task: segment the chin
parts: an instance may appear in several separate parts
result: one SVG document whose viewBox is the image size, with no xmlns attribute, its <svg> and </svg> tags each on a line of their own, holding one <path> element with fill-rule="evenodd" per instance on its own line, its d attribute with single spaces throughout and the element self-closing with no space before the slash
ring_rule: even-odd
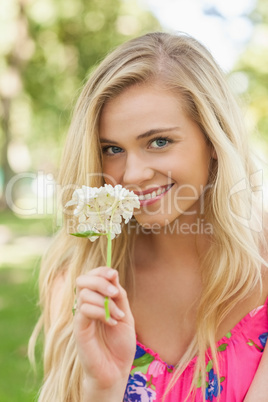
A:
<svg viewBox="0 0 268 402">
<path fill-rule="evenodd" d="M 166 216 L 159 216 L 159 220 L 158 218 L 157 220 L 155 216 L 154 219 L 149 219 L 149 217 L 137 215 L 135 218 L 138 223 L 143 229 L 151 231 L 154 233 L 160 232 L 162 228 L 163 228 L 171 224 L 174 220 L 174 219 L 169 218 Z"/>
</svg>

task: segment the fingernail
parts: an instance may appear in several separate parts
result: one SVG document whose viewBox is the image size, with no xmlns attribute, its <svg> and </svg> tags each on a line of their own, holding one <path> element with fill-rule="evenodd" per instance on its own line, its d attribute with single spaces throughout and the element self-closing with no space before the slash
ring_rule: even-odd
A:
<svg viewBox="0 0 268 402">
<path fill-rule="evenodd" d="M 117 307 L 116 312 L 117 316 L 121 318 L 123 318 L 125 315 L 125 313 L 121 310 L 118 308 Z"/>
<path fill-rule="evenodd" d="M 112 277 L 114 274 L 115 270 L 110 269 L 107 273 L 107 277 L 109 278 L 113 278 Z"/>
<path fill-rule="evenodd" d="M 117 292 L 118 294 L 118 289 L 112 285 L 110 285 L 107 287 L 107 291 L 110 296 L 111 294 L 111 296 L 116 294 Z"/>
<path fill-rule="evenodd" d="M 109 324 L 114 325 L 116 325 L 118 322 L 115 320 L 111 318 L 108 320 Z"/>
</svg>

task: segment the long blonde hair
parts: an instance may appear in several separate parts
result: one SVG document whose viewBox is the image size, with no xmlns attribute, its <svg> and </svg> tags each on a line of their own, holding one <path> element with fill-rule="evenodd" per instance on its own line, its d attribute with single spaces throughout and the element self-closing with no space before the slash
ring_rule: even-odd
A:
<svg viewBox="0 0 268 402">
<path fill-rule="evenodd" d="M 261 266 L 264 262 L 259 254 L 261 232 L 253 231 L 251 226 L 241 222 L 237 217 L 246 216 L 250 210 L 254 217 L 254 224 L 258 223 L 258 215 L 252 207 L 252 196 L 250 178 L 255 171 L 255 167 L 250 158 L 245 131 L 238 106 L 227 85 L 225 78 L 209 52 L 195 39 L 185 34 L 151 33 L 127 42 L 108 55 L 88 80 L 77 102 L 63 155 L 58 181 L 62 189 L 62 204 L 70 199 L 75 186 L 103 186 L 101 158 L 98 130 L 100 116 L 104 104 L 132 85 L 157 81 L 180 96 L 190 117 L 199 125 L 207 139 L 214 147 L 217 157 L 211 169 L 210 184 L 205 192 L 204 215 L 213 224 L 213 244 L 202 263 L 203 289 L 198 309 L 195 337 L 182 358 L 167 391 L 172 387 L 190 360 L 198 354 L 193 385 L 197 383 L 200 373 L 205 372 L 206 351 L 209 347 L 217 372 L 217 353 L 215 345 L 215 336 L 217 328 L 236 303 L 245 298 L 261 281 Z M 30 344 L 31 356 L 39 332 L 44 326 L 45 334 L 44 361 L 45 380 L 38 401 L 80 402 L 81 398 L 80 390 L 82 374 L 73 336 L 73 324 L 72 307 L 74 300 L 75 277 L 88 270 L 104 264 L 105 240 L 101 239 L 93 243 L 69 236 L 70 217 L 66 215 L 64 225 L 57 235 L 42 264 L 40 275 L 40 301 L 42 314 L 33 334 Z M 135 236 L 134 230 L 127 234 L 127 225 L 120 236 L 114 240 L 112 266 L 118 270 L 122 285 L 130 289 L 133 284 L 132 265 L 132 253 Z M 63 272 L 67 272 L 61 313 L 56 322 L 50 323 L 50 301 L 51 289 L 55 280 Z M 242 179 L 246 183 L 244 192 L 233 191 L 230 198 L 230 192 Z M 201 375 L 203 390 L 205 386 L 205 378 Z"/>
</svg>

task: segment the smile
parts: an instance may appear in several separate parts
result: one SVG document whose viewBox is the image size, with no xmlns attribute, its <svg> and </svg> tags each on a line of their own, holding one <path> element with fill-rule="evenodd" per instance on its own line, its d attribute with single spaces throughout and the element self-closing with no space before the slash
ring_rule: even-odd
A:
<svg viewBox="0 0 268 402">
<path fill-rule="evenodd" d="M 157 190 L 153 190 L 153 191 L 140 194 L 137 194 L 141 203 L 141 205 L 143 205 L 159 199 L 167 192 L 168 192 L 173 185 L 174 184 L 169 184 L 169 185 L 162 187 L 158 188 Z"/>
</svg>

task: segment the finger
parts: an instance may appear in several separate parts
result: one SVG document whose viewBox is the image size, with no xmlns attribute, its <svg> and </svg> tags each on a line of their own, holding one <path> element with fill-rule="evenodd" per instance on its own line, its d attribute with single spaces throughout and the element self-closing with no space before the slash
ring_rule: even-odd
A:
<svg viewBox="0 0 268 402">
<path fill-rule="evenodd" d="M 117 276 L 115 285 L 116 285 L 119 291 L 117 295 L 113 298 L 113 300 L 116 304 L 119 309 L 125 312 L 126 315 L 125 318 L 126 319 L 134 325 L 134 318 L 131 311 L 129 302 L 127 292 L 120 284 L 119 282 L 119 278 Z"/>
<path fill-rule="evenodd" d="M 106 321 L 105 311 L 103 307 L 96 306 L 88 303 L 82 303 L 76 312 L 75 319 L 81 322 L 81 318 L 84 322 L 85 317 L 87 322 L 90 321 L 99 321 L 105 324 L 107 324 L 111 326 L 115 326 L 118 322 L 117 320 L 111 317 L 107 320 Z"/>
<path fill-rule="evenodd" d="M 104 296 L 112 297 L 116 303 L 117 307 L 125 313 L 124 321 L 128 321 L 130 324 L 134 325 L 134 319 L 130 307 L 128 300 L 127 293 L 124 288 L 120 285 L 119 280 L 118 272 L 112 268 L 106 267 L 99 267 L 88 272 L 88 273 L 77 278 L 77 283 L 78 293 L 85 287 L 101 294 Z M 118 292 L 112 295 L 107 292 L 108 288 L 109 276 L 110 278 L 110 282 L 117 288 Z"/>
<path fill-rule="evenodd" d="M 85 288 L 80 293 L 79 299 L 77 303 L 77 309 L 81 308 L 82 304 L 86 303 L 89 304 L 103 308 L 104 306 L 104 302 L 105 298 L 101 294 L 97 293 Z M 109 310 L 111 315 L 114 319 L 118 320 L 122 319 L 125 315 L 123 311 L 119 309 L 115 302 L 111 299 L 109 301 Z"/>
<path fill-rule="evenodd" d="M 101 276 L 108 279 L 111 279 L 117 275 L 118 273 L 115 269 L 105 266 L 100 266 L 89 271 L 84 275 L 89 276 Z"/>
<path fill-rule="evenodd" d="M 111 281 L 99 276 L 92 276 L 85 275 L 78 277 L 76 281 L 77 291 L 78 298 L 83 289 L 88 289 L 92 291 L 97 292 L 104 296 L 112 297 L 116 296 L 119 292 L 119 291 L 118 287 L 111 283 Z"/>
</svg>

